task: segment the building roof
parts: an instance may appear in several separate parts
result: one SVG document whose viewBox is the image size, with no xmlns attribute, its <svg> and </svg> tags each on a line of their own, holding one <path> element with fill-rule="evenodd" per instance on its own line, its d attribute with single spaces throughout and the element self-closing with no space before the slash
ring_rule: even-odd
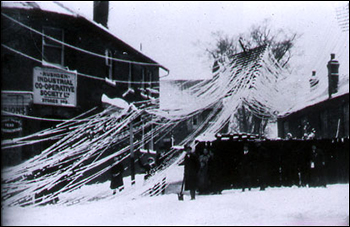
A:
<svg viewBox="0 0 350 227">
<path fill-rule="evenodd" d="M 187 104 L 195 102 L 195 97 L 192 96 L 188 90 L 191 87 L 204 81 L 202 80 L 160 80 L 160 108 L 163 109 L 176 109 Z"/>
<path fill-rule="evenodd" d="M 169 71 L 168 69 L 149 57 L 140 52 L 128 44 L 117 37 L 112 33 L 107 28 L 100 24 L 95 22 L 65 6 L 61 3 L 56 1 L 34 1 L 30 2 L 20 1 L 1 1 L 1 8 L 21 9 L 30 10 L 40 10 L 54 13 L 61 14 L 84 19 L 88 22 L 99 28 L 105 32 L 112 36 L 119 42 L 120 42 L 129 49 L 136 53 L 146 60 L 162 68 L 167 71 Z"/>
<path fill-rule="evenodd" d="M 1 3 L 1 7 L 4 8 L 9 8 L 26 9 L 30 10 L 34 9 L 51 12 L 77 17 L 81 15 L 66 7 L 62 4 L 58 2 L 48 1 L 33 1 L 29 2 L 21 1 L 2 1 Z"/>
<path fill-rule="evenodd" d="M 301 96 L 297 98 L 297 100 L 294 105 L 289 108 L 285 111 L 280 113 L 279 116 L 281 118 L 309 107 L 312 106 L 316 105 L 329 99 L 328 88 L 328 84 L 326 83 L 321 83 L 316 91 L 311 91 L 306 95 Z M 342 96 L 346 94 L 349 94 L 349 79 L 348 75 L 345 75 L 340 77 L 338 90 L 337 93 L 333 94 L 332 95 L 330 99 L 333 99 Z"/>
</svg>

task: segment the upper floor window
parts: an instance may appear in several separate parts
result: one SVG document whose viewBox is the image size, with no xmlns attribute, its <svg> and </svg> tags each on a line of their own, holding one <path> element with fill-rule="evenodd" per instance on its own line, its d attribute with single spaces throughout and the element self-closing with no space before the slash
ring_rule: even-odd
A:
<svg viewBox="0 0 350 227">
<path fill-rule="evenodd" d="M 64 45 L 47 37 L 50 37 L 58 40 L 63 42 L 64 40 L 64 33 L 62 29 L 55 28 L 49 27 L 43 27 L 43 34 L 47 36 L 42 36 L 42 56 L 43 60 L 50 63 L 57 64 L 63 66 L 64 64 Z"/>
<path fill-rule="evenodd" d="M 153 75 L 152 71 L 148 71 L 148 77 L 147 75 L 148 84 L 148 88 L 152 88 L 152 85 Z M 151 92 L 152 91 L 148 90 L 148 95 L 151 96 Z"/>
<path fill-rule="evenodd" d="M 133 66 L 130 62 L 129 64 L 129 74 L 128 78 L 129 76 L 128 82 L 129 80 L 128 85 L 128 89 L 132 89 L 132 82 L 134 81 L 133 70 Z"/>
<path fill-rule="evenodd" d="M 132 82 L 134 81 L 132 65 L 130 62 L 128 65 L 129 66 L 128 81 L 128 88 L 126 92 L 125 93 L 124 92 L 122 96 L 124 97 L 130 93 L 134 94 L 135 92 L 135 91 L 132 87 Z"/>
<path fill-rule="evenodd" d="M 106 73 L 108 78 L 112 80 L 113 78 L 113 73 L 112 69 L 113 65 L 112 56 L 112 52 L 108 49 L 106 49 L 105 52 L 105 62 L 107 69 L 107 73 Z"/>
<path fill-rule="evenodd" d="M 142 81 L 141 86 L 141 90 L 144 90 L 145 88 L 145 82 L 144 84 L 145 80 L 145 68 L 142 67 L 141 74 L 141 79 Z"/>
</svg>

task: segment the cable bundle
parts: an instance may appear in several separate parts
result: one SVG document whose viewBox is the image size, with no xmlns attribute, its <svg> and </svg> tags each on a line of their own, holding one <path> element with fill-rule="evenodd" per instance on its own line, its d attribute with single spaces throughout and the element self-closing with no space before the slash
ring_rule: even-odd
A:
<svg viewBox="0 0 350 227">
<path fill-rule="evenodd" d="M 262 118 L 274 118 L 278 109 L 277 96 L 278 90 L 276 85 L 282 72 L 281 68 L 273 58 L 267 46 L 261 46 L 246 52 L 226 57 L 226 61 L 218 64 L 212 80 L 201 82 L 191 87 L 187 91 L 194 99 L 194 103 L 187 103 L 179 106 L 175 109 L 160 109 L 144 103 L 139 103 L 137 108 L 130 108 L 125 112 L 121 112 L 111 106 L 100 113 L 81 119 L 76 118 L 64 122 L 53 128 L 25 137 L 4 141 L 3 149 L 33 144 L 47 140 L 59 139 L 58 142 L 49 147 L 33 158 L 16 166 L 2 170 L 3 179 L 2 196 L 5 205 L 40 205 L 55 201 L 65 193 L 71 192 L 92 181 L 109 170 L 115 163 L 114 158 L 118 157 L 122 160 L 130 158 L 131 144 L 134 150 L 140 149 L 144 144 L 154 140 L 160 141 L 171 129 L 194 116 L 201 114 L 205 111 L 209 111 L 209 113 L 201 124 L 179 144 L 184 145 L 193 141 L 199 136 L 214 135 L 220 131 L 227 123 L 235 124 L 233 116 L 242 105 L 247 106 L 252 113 Z M 182 160 L 183 156 L 176 149 L 172 149 L 163 155 L 163 163 L 154 170 L 151 178 L 140 188 L 120 194 L 134 196 L 141 195 L 159 195 L 166 185 L 166 174 Z M 134 127 L 133 134 L 135 138 L 133 144 L 129 143 L 130 131 L 129 125 L 132 121 Z M 20 54 L 21 53 L 3 44 L 3 47 Z M 94 195 L 82 200 L 86 201 L 90 200 Z M 68 201 L 61 200 L 57 203 L 65 203 Z"/>
</svg>

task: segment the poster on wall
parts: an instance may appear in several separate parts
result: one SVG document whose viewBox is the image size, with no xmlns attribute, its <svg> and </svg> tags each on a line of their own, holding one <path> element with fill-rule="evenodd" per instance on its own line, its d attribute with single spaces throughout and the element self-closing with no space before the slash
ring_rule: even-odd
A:
<svg viewBox="0 0 350 227">
<path fill-rule="evenodd" d="M 77 74 L 74 72 L 69 72 L 58 69 L 49 68 L 35 67 L 33 74 L 33 84 L 34 104 L 50 105 L 70 107 L 76 107 L 77 101 Z"/>
<path fill-rule="evenodd" d="M 17 91 L 1 90 L 1 108 L 2 112 L 1 121 L 1 129 L 2 135 L 5 139 L 10 133 L 12 137 L 14 133 L 18 133 L 17 136 L 22 133 L 23 128 L 23 124 L 22 119 L 12 114 L 23 115 L 28 115 L 28 110 L 30 105 L 33 101 L 33 96 L 32 92 L 26 91 Z"/>
</svg>

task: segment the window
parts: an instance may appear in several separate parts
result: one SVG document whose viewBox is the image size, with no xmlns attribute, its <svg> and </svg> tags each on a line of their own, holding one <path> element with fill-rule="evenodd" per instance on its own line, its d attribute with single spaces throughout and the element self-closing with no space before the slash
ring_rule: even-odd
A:
<svg viewBox="0 0 350 227">
<path fill-rule="evenodd" d="M 106 49 L 105 52 L 105 63 L 107 68 L 106 71 L 107 79 L 108 77 L 111 81 L 113 78 L 113 73 L 112 68 L 113 64 L 112 59 L 112 52 L 108 49 Z"/>
<path fill-rule="evenodd" d="M 50 63 L 57 64 L 63 66 L 64 64 L 64 46 L 61 44 L 51 39 L 44 36 L 42 38 L 42 51 L 43 55 L 42 56 L 43 60 Z M 63 42 L 64 40 L 64 33 L 62 29 L 55 28 L 49 27 L 43 27 L 43 34 L 44 34 L 49 37 L 59 40 Z"/>
<path fill-rule="evenodd" d="M 148 79 L 147 77 L 149 84 L 150 89 L 152 85 L 153 76 L 153 73 L 150 71 L 148 71 Z"/>
<path fill-rule="evenodd" d="M 147 74 L 148 74 L 147 78 L 148 82 L 148 88 L 152 88 L 152 79 L 153 75 L 151 71 L 148 71 Z M 148 96 L 151 96 L 151 92 L 152 91 L 148 90 Z"/>
<path fill-rule="evenodd" d="M 131 91 L 132 87 L 133 75 L 133 69 L 132 68 L 133 66 L 130 62 L 129 65 L 129 78 L 128 89 L 130 89 Z"/>
<path fill-rule="evenodd" d="M 124 97 L 130 93 L 134 94 L 135 92 L 133 88 L 132 89 L 133 73 L 132 65 L 131 63 L 127 64 L 129 65 L 129 69 L 128 82 L 128 88 L 126 92 L 125 93 L 124 92 L 122 96 Z"/>
<path fill-rule="evenodd" d="M 198 116 L 193 116 L 192 118 L 192 122 L 193 126 L 197 126 L 198 122 Z"/>
<path fill-rule="evenodd" d="M 145 70 L 146 69 L 142 68 L 141 73 L 142 82 L 141 86 L 141 90 L 144 91 L 145 87 L 145 82 L 144 84 L 145 80 Z"/>
</svg>

